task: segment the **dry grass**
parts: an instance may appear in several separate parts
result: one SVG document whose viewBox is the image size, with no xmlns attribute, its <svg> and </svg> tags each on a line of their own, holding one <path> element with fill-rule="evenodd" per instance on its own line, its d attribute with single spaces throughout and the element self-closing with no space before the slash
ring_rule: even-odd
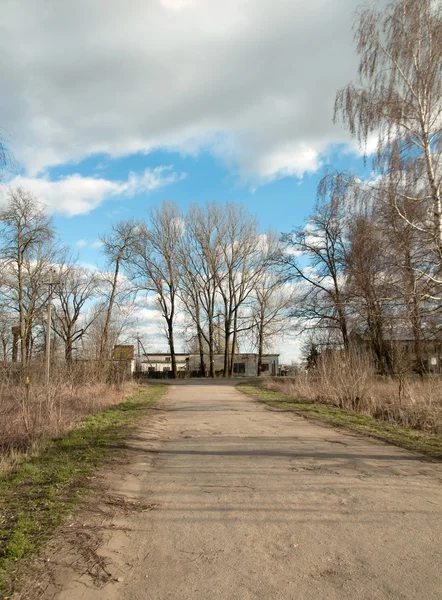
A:
<svg viewBox="0 0 442 600">
<path fill-rule="evenodd" d="M 321 362 L 315 370 L 301 373 L 295 378 L 267 379 L 263 381 L 263 387 L 301 400 L 331 405 L 344 410 L 357 412 L 403 427 L 439 434 L 442 434 L 442 377 L 429 375 L 424 378 L 399 376 L 395 378 L 382 378 L 375 375 L 369 363 L 363 356 L 353 355 L 346 358 L 339 356 L 331 356 Z"/>
<path fill-rule="evenodd" d="M 30 384 L 26 385 L 20 373 L 7 368 L 0 373 L 0 472 L 12 467 L 26 455 L 31 455 L 41 450 L 46 440 L 70 429 L 85 417 L 106 409 L 118 403 L 136 387 L 132 382 L 118 380 L 112 383 L 102 379 L 109 379 L 95 373 L 83 365 L 74 365 L 70 370 L 62 363 L 54 366 L 49 390 L 44 382 L 44 367 L 40 364 L 33 364 L 28 371 Z"/>
<path fill-rule="evenodd" d="M 21 597 L 28 598 L 27 594 L 11 595 L 17 581 L 17 576 L 29 572 L 25 563 L 20 567 L 16 562 L 38 549 L 43 543 L 77 506 L 90 486 L 91 476 L 106 458 L 118 452 L 130 432 L 164 394 L 166 389 L 165 385 L 152 385 L 139 388 L 135 394 L 110 408 L 83 419 L 80 425 L 48 442 L 42 452 L 36 454 L 30 459 L 23 458 L 13 471 L 0 475 L 0 598 Z M 124 506 L 125 510 L 154 510 L 158 505 L 126 502 Z M 117 497 L 105 497 L 104 504 L 121 506 L 122 500 Z"/>
</svg>

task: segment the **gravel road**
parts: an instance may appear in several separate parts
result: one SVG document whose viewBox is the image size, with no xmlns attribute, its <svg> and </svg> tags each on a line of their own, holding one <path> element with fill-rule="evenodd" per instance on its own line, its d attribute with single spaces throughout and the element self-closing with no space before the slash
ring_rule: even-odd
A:
<svg viewBox="0 0 442 600">
<path fill-rule="evenodd" d="M 86 572 L 79 572 L 78 550 L 58 553 L 50 584 L 42 598 L 58 600 L 120 599 L 135 600 L 291 600 L 400 599 L 438 600 L 442 599 L 442 464 L 377 441 L 308 422 L 289 413 L 272 410 L 242 395 L 233 385 L 202 385 L 192 384 L 170 386 L 154 417 L 149 417 L 130 442 L 125 459 L 103 474 L 103 497 L 114 497 L 139 504 L 139 510 L 125 510 L 124 502 L 103 520 L 92 513 L 79 516 L 91 530 L 102 524 L 102 540 L 97 552 L 112 578 L 105 586 Z"/>
</svg>

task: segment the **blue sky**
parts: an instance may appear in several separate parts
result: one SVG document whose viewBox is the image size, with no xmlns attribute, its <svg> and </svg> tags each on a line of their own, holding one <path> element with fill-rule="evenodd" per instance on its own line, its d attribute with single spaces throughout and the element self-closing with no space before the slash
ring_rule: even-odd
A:
<svg viewBox="0 0 442 600">
<path fill-rule="evenodd" d="M 74 2 L 35 2 L 16 0 L 3 3 L 0 24 L 1 79 L 0 129 L 19 166 L 0 182 L 0 200 L 9 185 L 23 185 L 48 206 L 64 242 L 75 248 L 84 264 L 102 264 L 97 239 L 115 220 L 145 216 L 149 206 L 164 199 L 173 200 L 185 209 L 190 203 L 209 200 L 241 202 L 259 217 L 262 228 L 286 232 L 306 220 L 315 202 L 317 183 L 328 165 L 340 170 L 364 170 L 361 154 L 343 126 L 332 122 L 335 92 L 357 77 L 357 57 L 354 49 L 352 25 L 357 4 L 352 0 L 171 0 L 78 0 Z M 285 340 L 280 349 L 287 361 L 298 355 L 297 345 Z M 373 0 L 381 6 L 387 0 Z"/>
<path fill-rule="evenodd" d="M 341 170 L 352 170 L 361 173 L 367 170 L 361 157 L 354 153 L 349 153 L 346 147 L 336 149 L 322 160 L 323 164 L 319 170 L 299 178 L 295 176 L 286 176 L 256 187 L 241 181 L 227 166 L 207 152 L 202 152 L 196 156 L 183 157 L 178 153 L 160 151 L 147 154 L 137 154 L 113 160 L 105 156 L 93 156 L 76 165 L 65 165 L 48 170 L 51 180 L 62 179 L 75 173 L 87 177 L 103 177 L 111 181 L 125 181 L 130 173 L 140 173 L 166 165 L 174 172 L 179 174 L 178 180 L 158 189 L 147 192 L 136 193 L 131 197 L 116 195 L 88 213 L 68 217 L 55 214 L 54 220 L 64 242 L 76 249 L 82 263 L 101 265 L 103 261 L 98 242 L 99 235 L 105 233 L 113 223 L 121 219 L 146 217 L 150 206 L 165 199 L 175 202 L 185 211 L 192 202 L 203 204 L 207 201 L 231 201 L 241 203 L 258 216 L 263 231 L 270 227 L 279 232 L 287 232 L 304 222 L 312 211 L 320 178 L 328 167 Z"/>
</svg>

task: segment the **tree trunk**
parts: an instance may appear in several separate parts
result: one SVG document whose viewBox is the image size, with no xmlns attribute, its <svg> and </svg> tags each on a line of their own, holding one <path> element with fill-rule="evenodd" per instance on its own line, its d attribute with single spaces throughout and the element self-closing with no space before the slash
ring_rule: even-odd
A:
<svg viewBox="0 0 442 600">
<path fill-rule="evenodd" d="M 230 373 L 229 356 L 230 338 L 231 334 L 230 327 L 231 329 L 231 316 L 225 318 L 225 334 L 224 338 L 225 342 L 224 355 L 224 362 L 223 377 L 229 377 Z"/>
<path fill-rule="evenodd" d="M 69 367 L 70 365 L 71 367 L 73 360 L 73 345 L 71 336 L 67 336 L 65 340 L 65 359 Z"/>
<path fill-rule="evenodd" d="M 427 174 L 430 187 L 433 205 L 435 235 L 438 258 L 442 258 L 442 208 L 440 187 L 437 183 L 434 171 L 433 158 L 428 134 L 425 130 L 424 122 L 422 119 L 422 124 L 424 131 L 424 146 Z"/>
<path fill-rule="evenodd" d="M 198 339 L 200 358 L 200 367 L 201 373 L 204 378 L 206 377 L 206 368 L 204 356 L 204 342 L 201 328 L 198 324 L 197 330 L 199 331 L 197 333 Z"/>
<path fill-rule="evenodd" d="M 206 367 L 204 355 L 204 343 L 203 334 L 201 326 L 200 315 L 200 307 L 197 295 L 195 295 L 195 318 L 197 329 L 197 334 L 199 350 L 200 358 L 200 369 L 202 377 L 206 378 Z"/>
<path fill-rule="evenodd" d="M 410 319 L 414 340 L 414 348 L 416 360 L 415 369 L 421 376 L 427 371 L 423 357 L 422 338 L 421 317 L 420 304 L 416 288 L 416 279 L 411 257 L 410 249 L 407 248 L 405 257 L 406 267 L 408 274 L 408 291 L 406 301 L 409 306 Z M 411 298 L 411 307 L 410 304 L 410 296 Z"/>
<path fill-rule="evenodd" d="M 18 260 L 18 292 L 19 314 L 20 325 L 21 359 L 21 364 L 23 369 L 25 369 L 27 364 L 27 359 L 28 355 L 27 348 L 26 336 L 25 319 L 25 312 L 23 300 L 23 280 L 22 261 L 20 249 L 18 249 L 17 262 Z M 18 241 L 20 244 L 20 237 Z"/>
<path fill-rule="evenodd" d="M 12 362 L 15 363 L 18 361 L 18 354 L 20 338 L 20 336 L 21 332 L 20 327 L 13 326 L 15 327 L 12 327 L 13 340 L 12 355 Z"/>
<path fill-rule="evenodd" d="M 234 365 L 237 343 L 237 311 L 236 311 L 234 316 L 233 325 L 233 330 L 232 345 L 230 361 L 230 374 L 233 375 L 234 373 Z"/>
<path fill-rule="evenodd" d="M 109 357 L 108 352 L 108 343 L 109 331 L 111 320 L 113 308 L 115 300 L 119 271 L 121 256 L 118 256 L 116 260 L 115 267 L 114 277 L 113 278 L 111 294 L 107 311 L 105 323 L 102 334 L 101 339 L 99 357 L 99 366 L 101 370 L 104 366 L 105 362 Z"/>
<path fill-rule="evenodd" d="M 346 318 L 344 312 L 341 307 L 339 308 L 338 309 L 338 313 L 339 325 L 343 341 L 344 347 L 345 352 L 348 353 L 349 351 L 349 341 L 347 323 Z M 339 299 L 338 302 L 340 301 Z"/>
<path fill-rule="evenodd" d="M 259 326 L 258 339 L 258 356 L 257 375 L 261 377 L 262 369 L 261 371 L 262 363 L 263 350 L 264 340 L 264 317 L 265 316 L 261 315 Z"/>
<path fill-rule="evenodd" d="M 210 377 L 214 378 L 216 377 L 214 357 L 214 334 L 213 315 L 211 310 L 209 316 L 209 321 L 208 325 L 209 329 L 209 365 Z"/>
<path fill-rule="evenodd" d="M 178 375 L 175 350 L 174 343 L 173 322 L 172 318 L 167 318 L 168 335 L 168 339 L 171 358 L 172 376 L 173 379 L 177 379 Z"/>
</svg>

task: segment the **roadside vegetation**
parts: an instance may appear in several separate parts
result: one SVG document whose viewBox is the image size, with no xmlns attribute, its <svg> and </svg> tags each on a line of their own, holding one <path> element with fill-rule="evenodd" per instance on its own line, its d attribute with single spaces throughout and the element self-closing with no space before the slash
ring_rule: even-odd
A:
<svg viewBox="0 0 442 600">
<path fill-rule="evenodd" d="M 442 458 L 442 393 L 440 387 L 440 378 L 432 378 L 423 381 L 411 378 L 401 381 L 384 378 L 376 378 L 359 370 L 345 369 L 345 361 L 340 360 L 333 370 L 330 364 L 314 373 L 303 372 L 294 378 L 264 379 L 259 384 L 240 384 L 239 389 L 255 399 L 285 410 L 293 411 L 307 418 L 335 426 L 339 426 L 372 436 L 408 449 L 424 453 L 435 458 Z"/>
<path fill-rule="evenodd" d="M 39 548 L 66 516 L 74 510 L 88 488 L 88 477 L 129 433 L 136 423 L 163 395 L 166 386 L 153 385 L 138 390 L 130 397 L 101 412 L 86 417 L 75 427 L 68 432 L 49 441 L 41 451 L 28 458 L 23 457 L 13 470 L 0 474 L 0 591 L 7 593 L 14 575 L 18 560 Z"/>
<path fill-rule="evenodd" d="M 110 408 L 137 388 L 130 379 L 111 384 L 94 371 L 95 365 L 86 363 L 74 365 L 69 369 L 62 363 L 56 365 L 48 388 L 42 376 L 42 364 L 33 364 L 28 367 L 28 385 L 22 381 L 20 372 L 11 364 L 0 367 L 0 409 L 2 417 L 0 421 L 0 475 L 16 466 L 23 458 L 30 457 L 41 450 L 49 438 L 62 434 L 71 429 L 85 417 Z"/>
</svg>

